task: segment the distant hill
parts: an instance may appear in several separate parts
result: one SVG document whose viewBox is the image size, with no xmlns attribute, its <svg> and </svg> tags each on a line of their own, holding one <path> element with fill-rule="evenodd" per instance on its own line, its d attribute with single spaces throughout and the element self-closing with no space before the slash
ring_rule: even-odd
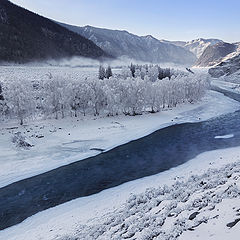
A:
<svg viewBox="0 0 240 240">
<path fill-rule="evenodd" d="M 97 46 L 91 41 L 65 28 L 46 18 L 29 11 L 14 4 L 7 0 L 0 0 L 0 61 L 7 61 L 23 63 L 35 60 L 40 60 L 48 58 L 58 58 L 76 56 L 80 56 L 94 58 L 108 57 L 109 55 L 104 52 L 101 48 Z"/>
<path fill-rule="evenodd" d="M 234 53 L 237 49 L 237 45 L 223 42 L 220 42 L 214 45 L 211 45 L 206 48 L 203 53 L 198 60 L 196 64 L 196 66 L 203 67 L 208 67 L 213 66 L 219 63 L 228 55 Z"/>
<path fill-rule="evenodd" d="M 170 62 L 180 64 L 184 64 L 191 65 L 197 60 L 193 53 L 179 46 L 169 43 L 162 42 L 155 38 L 150 35 L 146 36 L 138 36 L 130 33 L 126 31 L 114 30 L 98 28 L 90 26 L 81 27 L 68 25 L 67 24 L 59 23 L 60 25 L 65 27 L 70 30 L 83 36 L 87 38 L 103 49 L 107 53 L 116 57 L 120 57 L 125 56 L 129 58 L 145 62 L 158 63 L 163 63 Z"/>
</svg>

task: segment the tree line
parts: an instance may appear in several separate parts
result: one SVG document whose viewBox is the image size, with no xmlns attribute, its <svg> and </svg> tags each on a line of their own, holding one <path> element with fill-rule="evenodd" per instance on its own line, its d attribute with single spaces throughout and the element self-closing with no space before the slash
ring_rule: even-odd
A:
<svg viewBox="0 0 240 240">
<path fill-rule="evenodd" d="M 150 71 L 142 78 L 135 69 L 135 76 L 126 76 L 125 69 L 121 73 L 101 80 L 97 77 L 86 78 L 82 79 L 73 79 L 51 75 L 48 80 L 36 81 L 27 79 L 19 80 L 10 79 L 2 81 L 0 89 L 0 113 L 3 119 L 18 119 L 21 125 L 27 120 L 44 117 L 45 118 L 63 118 L 67 116 L 76 117 L 80 115 L 97 115 L 102 114 L 108 116 L 112 116 L 121 114 L 130 115 L 137 115 L 147 111 L 154 113 L 160 111 L 165 108 L 171 108 L 183 103 L 192 103 L 201 99 L 208 87 L 208 81 L 203 77 L 196 75 L 172 75 L 171 78 L 167 77 L 160 80 L 155 74 L 155 71 Z"/>
</svg>

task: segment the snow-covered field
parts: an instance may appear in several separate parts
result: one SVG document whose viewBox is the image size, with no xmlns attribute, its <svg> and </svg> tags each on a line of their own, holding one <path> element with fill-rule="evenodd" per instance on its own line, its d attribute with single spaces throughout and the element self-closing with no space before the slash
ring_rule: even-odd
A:
<svg viewBox="0 0 240 240">
<path fill-rule="evenodd" d="M 30 66 L 19 65 L 15 66 L 1 66 L 0 69 L 0 80 L 3 79 L 19 79 L 19 80 L 28 78 L 37 81 L 43 80 L 49 78 L 49 74 L 51 74 L 55 76 L 80 78 L 88 77 L 93 75 L 97 76 L 98 72 L 98 68 L 94 67 L 77 67 L 71 68 L 73 67 L 45 66 Z"/>
<path fill-rule="evenodd" d="M 45 120 L 38 122 L 34 122 L 28 125 L 20 126 L 17 124 L 7 123 L 2 125 L 0 129 L 0 162 L 1 166 L 0 173 L 0 187 L 4 186 L 22 179 L 39 174 L 64 165 L 98 154 L 100 151 L 90 150 L 94 148 L 108 150 L 114 147 L 149 134 L 158 129 L 174 124 L 186 122 L 195 122 L 205 120 L 226 113 L 233 112 L 240 108 L 239 103 L 226 97 L 219 93 L 209 91 L 202 101 L 196 104 L 191 104 L 181 105 L 176 108 L 153 114 L 146 114 L 139 116 L 127 116 L 101 117 L 96 118 L 92 117 L 74 118 L 68 118 L 60 120 Z M 34 147 L 27 149 L 22 149 L 15 146 L 12 142 L 12 138 L 16 132 L 20 132 Z"/>
</svg>

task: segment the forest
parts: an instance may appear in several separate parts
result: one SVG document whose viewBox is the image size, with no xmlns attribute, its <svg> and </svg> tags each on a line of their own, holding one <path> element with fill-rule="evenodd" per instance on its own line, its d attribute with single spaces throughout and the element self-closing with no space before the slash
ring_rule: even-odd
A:
<svg viewBox="0 0 240 240">
<path fill-rule="evenodd" d="M 122 69 L 120 73 L 105 77 L 101 77 L 99 72 L 99 76 L 95 76 L 83 78 L 72 78 L 62 77 L 49 73 L 47 79 L 40 80 L 28 79 L 21 79 L 21 81 L 11 78 L 2 80 L 0 84 L 0 111 L 2 119 L 17 119 L 21 125 L 26 121 L 31 121 L 35 119 L 48 118 L 54 118 L 77 117 L 81 115 L 92 115 L 96 116 L 100 114 L 106 116 L 112 116 L 121 114 L 134 116 L 147 112 L 154 113 L 166 108 L 172 108 L 184 103 L 193 103 L 201 99 L 204 95 L 209 83 L 207 78 L 185 72 L 167 69 L 163 69 L 158 66 L 149 65 L 137 66 L 132 65 Z M 108 67 L 106 72 L 109 74 L 112 68 Z M 101 66 L 98 71 L 105 69 Z"/>
</svg>

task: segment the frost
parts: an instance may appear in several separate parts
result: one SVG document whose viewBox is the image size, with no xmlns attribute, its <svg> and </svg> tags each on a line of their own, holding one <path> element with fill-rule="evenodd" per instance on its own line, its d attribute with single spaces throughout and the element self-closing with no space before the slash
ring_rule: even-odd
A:
<svg viewBox="0 0 240 240">
<path fill-rule="evenodd" d="M 214 210 L 215 205 L 225 199 L 240 198 L 240 190 L 234 182 L 233 176 L 239 176 L 240 172 L 240 161 L 226 166 L 220 169 L 212 169 L 201 175 L 193 175 L 187 180 L 183 182 L 176 181 L 172 186 L 165 186 L 157 188 L 152 188 L 148 189 L 143 193 L 136 195 L 131 195 L 121 210 L 105 215 L 105 219 L 99 220 L 99 224 L 84 225 L 78 226 L 78 231 L 72 239 L 111 239 L 115 240 L 120 239 L 150 239 L 173 240 L 177 239 L 186 231 L 192 231 L 203 224 L 207 224 L 210 218 L 208 211 Z"/>
<path fill-rule="evenodd" d="M 22 148 L 27 149 L 34 146 L 31 142 L 30 144 L 30 141 L 25 138 L 27 137 L 25 137 L 20 133 L 22 132 L 19 132 L 15 133 L 15 134 L 12 139 L 12 142 L 18 147 Z"/>
</svg>

